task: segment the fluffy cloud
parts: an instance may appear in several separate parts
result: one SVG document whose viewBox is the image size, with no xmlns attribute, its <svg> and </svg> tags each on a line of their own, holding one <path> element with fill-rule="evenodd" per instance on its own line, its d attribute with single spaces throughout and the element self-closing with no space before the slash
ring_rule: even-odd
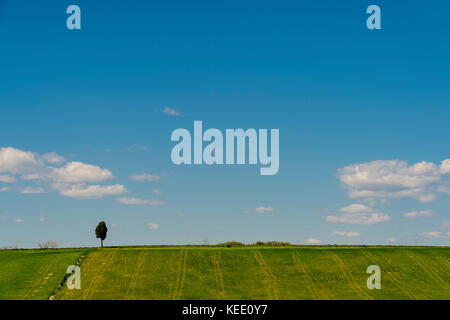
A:
<svg viewBox="0 0 450 320">
<path fill-rule="evenodd" d="M 435 193 L 438 185 L 442 184 L 441 174 L 447 172 L 450 161 L 448 159 L 443 161 L 440 168 L 435 163 L 423 161 L 410 166 L 405 161 L 393 160 L 381 160 L 347 166 L 338 170 L 337 175 L 340 180 L 346 188 L 350 198 L 363 198 L 367 199 L 380 198 L 414 198 L 422 202 L 433 202 L 436 198 Z"/>
<path fill-rule="evenodd" d="M 450 172 L 450 159 L 446 159 L 441 162 L 440 171 L 441 174 L 449 174 Z"/>
<path fill-rule="evenodd" d="M 158 230 L 159 228 L 158 224 L 154 223 L 149 223 L 147 224 L 148 228 L 148 229 L 153 230 Z"/>
<path fill-rule="evenodd" d="M 17 179 L 11 176 L 7 175 L 0 175 L 0 182 L 7 183 L 13 183 L 17 182 Z"/>
<path fill-rule="evenodd" d="M 21 180 L 30 181 L 38 181 L 41 185 L 49 183 L 64 196 L 83 199 L 90 199 L 99 198 L 109 195 L 118 195 L 127 192 L 124 186 L 120 185 L 112 185 L 108 186 L 92 185 L 90 186 L 85 183 L 101 182 L 113 178 L 112 172 L 107 169 L 103 169 L 97 166 L 80 162 L 70 162 L 61 167 L 59 166 L 65 163 L 66 159 L 54 152 L 48 153 L 41 155 L 28 151 L 24 151 L 10 147 L 0 148 L 0 182 L 9 183 L 14 183 L 18 181 L 18 175 Z M 27 187 L 19 190 L 24 194 L 42 193 L 47 192 L 42 188 Z"/>
<path fill-rule="evenodd" d="M 347 231 L 342 231 L 334 230 L 332 233 L 332 235 L 334 235 L 346 237 L 358 237 L 361 235 L 357 232 Z"/>
<path fill-rule="evenodd" d="M 431 232 L 425 232 L 420 235 L 427 238 L 442 239 L 450 239 L 450 232 L 437 231 L 433 231 Z"/>
<path fill-rule="evenodd" d="M 336 216 L 330 215 L 326 217 L 326 221 L 330 223 L 344 223 L 351 224 L 368 225 L 381 223 L 386 222 L 390 220 L 389 216 L 381 212 L 377 212 L 371 208 L 367 206 L 359 204 L 354 204 L 340 209 L 340 211 L 346 213 Z"/>
<path fill-rule="evenodd" d="M 316 245 L 319 244 L 323 244 L 323 241 L 313 238 L 308 238 L 305 242 L 308 244 Z"/>
<path fill-rule="evenodd" d="M 23 223 L 24 221 L 25 220 L 19 218 L 14 221 L 17 223 Z"/>
<path fill-rule="evenodd" d="M 61 156 L 54 152 L 50 152 L 52 153 L 47 153 L 42 156 L 43 160 L 48 163 L 52 164 L 56 164 L 58 165 L 63 163 L 67 160 L 65 158 Z"/>
<path fill-rule="evenodd" d="M 351 204 L 350 206 L 344 207 L 339 210 L 342 212 L 349 213 L 353 213 L 368 212 L 372 211 L 372 208 L 362 204 Z"/>
<path fill-rule="evenodd" d="M 61 194 L 68 197 L 82 199 L 97 199 L 101 198 L 105 196 L 119 195 L 129 192 L 123 185 L 109 185 L 105 186 L 101 185 L 94 185 L 78 184 L 76 185 L 71 185 L 67 186 L 61 185 L 54 185 L 55 188 L 58 189 Z"/>
<path fill-rule="evenodd" d="M 389 238 L 385 240 L 387 242 L 385 243 L 392 244 L 398 243 L 398 240 L 395 238 Z"/>
<path fill-rule="evenodd" d="M 122 197 L 117 200 L 119 203 L 129 205 L 143 205 L 158 206 L 163 205 L 166 203 L 162 201 L 157 199 L 150 200 L 135 198 L 130 198 Z"/>
<path fill-rule="evenodd" d="M 422 210 L 418 211 L 414 211 L 408 212 L 403 214 L 403 217 L 407 218 L 411 218 L 428 217 L 432 217 L 433 215 L 433 211 L 431 210 Z"/>
<path fill-rule="evenodd" d="M 130 179 L 137 181 L 159 181 L 161 177 L 159 175 L 155 175 L 147 174 L 143 173 L 145 174 L 138 174 L 130 176 Z"/>
<path fill-rule="evenodd" d="M 0 187 L 0 192 L 5 192 L 10 190 L 10 188 L 8 187 L 2 187 L 1 189 Z"/>
<path fill-rule="evenodd" d="M 69 162 L 65 167 L 53 169 L 53 176 L 54 180 L 62 182 L 74 183 L 89 182 L 101 182 L 109 179 L 113 177 L 112 173 L 106 169 L 101 169 L 100 167 L 80 162 Z"/>
<path fill-rule="evenodd" d="M 22 194 L 39 194 L 48 193 L 42 188 L 38 187 L 38 188 L 31 187 L 27 187 L 20 190 L 21 195 Z"/>
<path fill-rule="evenodd" d="M 274 211 L 274 208 L 270 206 L 266 207 L 262 206 L 255 208 L 255 212 L 260 213 L 270 212 Z"/>
<path fill-rule="evenodd" d="M 181 114 L 172 108 L 168 107 L 166 107 L 163 109 L 163 113 L 164 113 L 171 116 L 180 116 Z"/>
<path fill-rule="evenodd" d="M 0 148 L 0 173 L 10 173 L 15 174 L 27 171 L 39 165 L 39 161 L 32 152 L 27 152 L 23 151 L 10 147 Z"/>
</svg>

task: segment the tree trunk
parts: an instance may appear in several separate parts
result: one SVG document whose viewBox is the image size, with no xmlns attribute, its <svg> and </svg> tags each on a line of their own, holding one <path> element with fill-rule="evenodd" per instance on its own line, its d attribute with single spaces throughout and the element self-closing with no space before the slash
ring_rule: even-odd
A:
<svg viewBox="0 0 450 320">
<path fill-rule="evenodd" d="M 101 238 L 101 246 L 103 249 L 103 240 Z"/>
</svg>

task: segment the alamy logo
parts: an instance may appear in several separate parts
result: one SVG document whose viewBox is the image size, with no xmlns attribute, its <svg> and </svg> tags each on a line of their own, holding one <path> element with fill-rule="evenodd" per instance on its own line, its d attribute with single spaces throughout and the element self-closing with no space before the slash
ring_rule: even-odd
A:
<svg viewBox="0 0 450 320">
<path fill-rule="evenodd" d="M 173 147 L 171 154 L 172 162 L 177 165 L 184 164 L 189 165 L 193 163 L 198 165 L 203 164 L 211 165 L 215 164 L 220 165 L 225 164 L 229 165 L 236 164 L 248 164 L 255 165 L 259 163 L 265 167 L 260 168 L 260 175 L 274 175 L 278 173 L 279 167 L 279 129 L 270 129 L 270 156 L 268 151 L 269 147 L 268 142 L 268 129 L 262 129 L 257 130 L 253 129 L 225 129 L 225 156 L 224 153 L 224 138 L 222 132 L 216 128 L 208 129 L 203 133 L 202 121 L 194 121 L 193 152 L 193 162 L 192 159 L 191 134 L 189 130 L 180 128 L 173 131 L 170 140 L 180 142 Z M 210 142 L 210 143 L 203 148 L 203 142 Z M 248 145 L 248 154 L 246 151 Z"/>
</svg>

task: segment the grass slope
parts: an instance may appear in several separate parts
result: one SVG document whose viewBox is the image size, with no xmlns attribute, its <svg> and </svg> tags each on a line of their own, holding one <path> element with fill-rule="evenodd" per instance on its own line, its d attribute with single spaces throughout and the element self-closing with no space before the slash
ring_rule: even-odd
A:
<svg viewBox="0 0 450 320">
<path fill-rule="evenodd" d="M 0 251 L 0 299 L 25 299 L 29 300 L 36 299 L 48 299 L 52 293 L 58 286 L 64 277 L 67 267 L 74 264 L 82 253 L 82 251 L 68 249 L 66 250 L 4 250 Z"/>
<path fill-rule="evenodd" d="M 310 247 L 264 248 L 251 247 L 237 248 L 203 247 L 153 247 L 90 249 L 81 266 L 82 290 L 70 290 L 65 286 L 57 292 L 56 299 L 450 299 L 450 248 L 412 247 Z M 53 251 L 0 251 L 0 298 L 46 298 L 64 276 L 65 268 L 76 260 L 85 250 L 74 249 Z M 367 290 L 366 285 L 366 269 L 371 263 L 381 267 L 381 290 Z M 10 267 L 3 271 L 4 261 Z M 45 279 L 51 273 L 56 276 Z"/>
</svg>

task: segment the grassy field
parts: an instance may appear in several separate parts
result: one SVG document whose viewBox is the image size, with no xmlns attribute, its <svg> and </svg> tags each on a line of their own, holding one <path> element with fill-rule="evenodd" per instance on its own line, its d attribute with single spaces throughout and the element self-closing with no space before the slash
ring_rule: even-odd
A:
<svg viewBox="0 0 450 320">
<path fill-rule="evenodd" d="M 75 264 L 83 251 L 66 249 L 68 250 L 4 250 L 0 251 L 0 299 L 48 299 L 58 286 L 64 277 L 67 266 Z"/>
<path fill-rule="evenodd" d="M 81 268 L 82 290 L 70 290 L 64 285 L 56 294 L 56 299 L 450 299 L 450 248 L 412 247 L 308 247 L 268 248 L 246 247 L 238 248 L 202 247 L 152 247 L 130 248 L 125 247 L 97 249 L 0 251 L 0 299 L 48 299 L 63 278 L 67 266 L 74 263 L 81 255 L 85 255 Z M 366 286 L 366 268 L 373 264 L 381 266 L 381 290 L 368 290 Z"/>
</svg>

